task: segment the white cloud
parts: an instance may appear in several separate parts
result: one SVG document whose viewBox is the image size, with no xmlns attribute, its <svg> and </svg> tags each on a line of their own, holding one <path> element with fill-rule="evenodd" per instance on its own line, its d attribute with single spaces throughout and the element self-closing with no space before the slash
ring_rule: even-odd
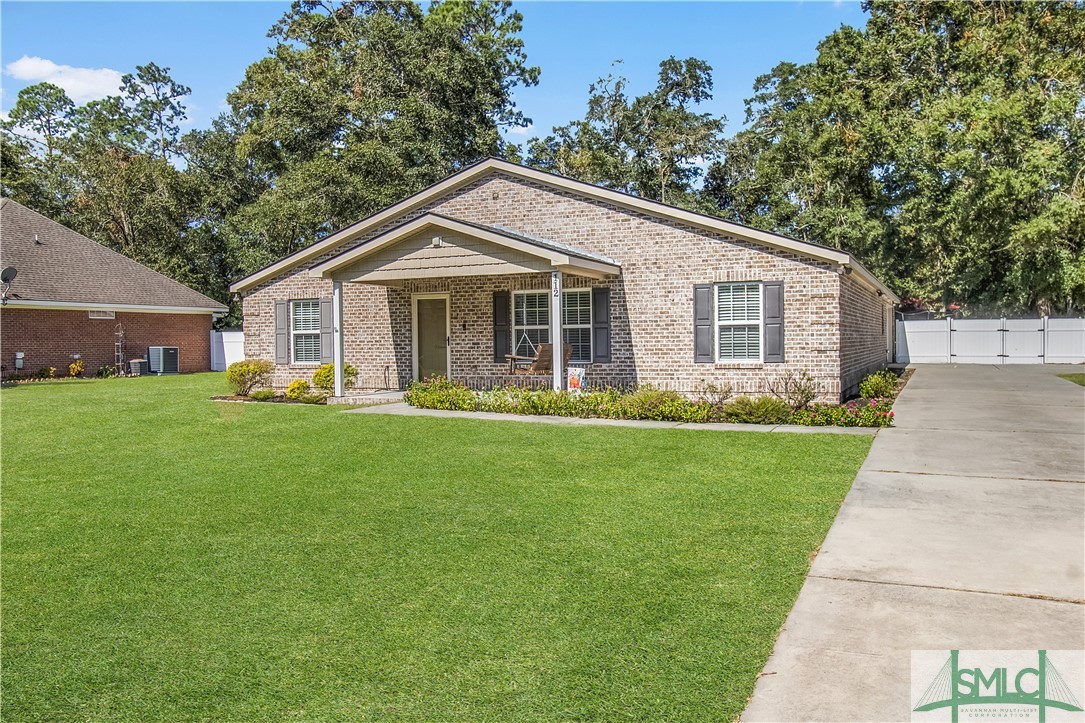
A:
<svg viewBox="0 0 1085 723">
<path fill-rule="evenodd" d="M 510 135 L 523 136 L 527 136 L 533 133 L 535 129 L 534 124 L 529 124 L 527 127 L 521 127 L 515 126 L 508 129 L 507 133 Z"/>
<path fill-rule="evenodd" d="M 63 88 L 76 105 L 81 105 L 93 100 L 101 99 L 109 95 L 117 94 L 121 83 L 122 73 L 108 68 L 87 68 L 61 65 L 40 57 L 24 55 L 17 60 L 7 64 L 5 68 L 6 74 L 16 79 L 30 83 L 47 82 Z"/>
</svg>

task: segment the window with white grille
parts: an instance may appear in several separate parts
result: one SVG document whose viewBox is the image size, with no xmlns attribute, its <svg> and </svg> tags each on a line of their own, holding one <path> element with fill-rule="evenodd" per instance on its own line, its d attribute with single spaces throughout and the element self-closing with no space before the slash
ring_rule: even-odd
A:
<svg viewBox="0 0 1085 723">
<path fill-rule="evenodd" d="M 571 350 L 570 361 L 578 363 L 588 363 L 592 362 L 591 341 L 592 335 L 591 322 L 592 318 L 591 309 L 591 290 L 571 290 L 563 293 L 563 342 L 569 345 Z"/>
<path fill-rule="evenodd" d="M 716 285 L 717 316 L 717 356 L 720 361 L 762 361 L 762 291 L 760 283 L 733 283 Z"/>
<path fill-rule="evenodd" d="M 291 302 L 291 340 L 293 363 L 320 363 L 320 300 L 313 300 L 297 300 Z"/>
<path fill-rule="evenodd" d="M 88 317 L 91 319 L 115 319 L 115 311 L 107 310 L 88 310 Z"/>
<path fill-rule="evenodd" d="M 514 355 L 530 357 L 534 356 L 539 345 L 550 342 L 549 296 L 547 292 L 516 292 L 513 297 L 513 305 Z"/>
<path fill-rule="evenodd" d="M 530 357 L 534 356 L 539 344 L 550 343 L 550 297 L 548 292 L 516 292 L 513 296 L 513 323 L 514 355 Z M 571 346 L 571 361 L 579 363 L 590 363 L 592 359 L 591 352 L 591 290 L 566 290 L 563 294 L 563 342 Z"/>
</svg>

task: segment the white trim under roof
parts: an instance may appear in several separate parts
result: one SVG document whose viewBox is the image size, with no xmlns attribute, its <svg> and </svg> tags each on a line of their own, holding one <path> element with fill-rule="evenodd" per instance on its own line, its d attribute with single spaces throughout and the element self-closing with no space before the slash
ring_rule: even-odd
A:
<svg viewBox="0 0 1085 723">
<path fill-rule="evenodd" d="M 410 197 L 286 257 L 232 284 L 229 291 L 239 293 L 291 269 L 392 220 L 396 217 L 425 205 L 433 199 L 468 184 L 489 173 L 495 171 L 602 200 L 621 207 L 681 221 L 699 229 L 798 253 L 808 257 L 852 268 L 872 286 L 897 303 L 900 299 L 848 253 L 697 213 L 494 158 L 490 158 L 473 165 Z"/>
<path fill-rule="evenodd" d="M 346 277 L 338 279 L 336 272 L 367 256 L 397 243 L 424 229 L 433 228 L 480 239 L 550 261 L 552 267 L 572 274 L 597 278 L 620 274 L 620 266 L 577 254 L 572 248 L 567 253 L 503 233 L 435 214 L 427 213 L 320 264 L 310 269 L 310 276 L 347 281 Z"/>
<path fill-rule="evenodd" d="M 139 313 L 213 314 L 225 314 L 229 309 L 224 306 L 216 308 L 202 307 L 180 307 L 168 306 L 119 304 L 15 299 L 5 299 L 1 308 L 46 309 L 73 310 L 100 310 Z"/>
</svg>

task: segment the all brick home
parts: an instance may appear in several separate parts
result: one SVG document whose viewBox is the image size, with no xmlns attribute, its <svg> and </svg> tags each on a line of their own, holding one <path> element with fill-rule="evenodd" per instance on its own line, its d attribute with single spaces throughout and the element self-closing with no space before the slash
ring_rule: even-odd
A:
<svg viewBox="0 0 1085 723">
<path fill-rule="evenodd" d="M 178 346 L 178 365 L 181 372 L 210 370 L 210 338 L 213 316 L 228 310 L 221 304 L 5 197 L 0 202 L 0 266 L 17 271 L 10 284 L 4 284 L 0 316 L 0 371 L 5 377 L 14 372 L 31 375 L 44 367 L 53 367 L 63 376 L 76 354 L 84 362 L 86 374 L 94 375 L 100 367 L 117 364 L 117 341 L 124 340 L 121 350 L 125 359 L 146 358 L 150 346 Z M 21 357 L 23 369 L 16 370 L 16 355 Z"/>
<path fill-rule="evenodd" d="M 755 229 L 492 158 L 472 166 L 419 193 L 240 280 L 230 288 L 243 296 L 246 355 L 276 361 L 276 387 L 310 376 L 319 363 L 345 362 L 358 367 L 362 389 L 401 388 L 411 379 L 442 373 L 479 388 L 531 379 L 509 374 L 508 353 L 531 356 L 541 343 L 552 343 L 555 360 L 570 349 L 571 366 L 584 366 L 588 385 L 647 383 L 692 394 L 708 383 L 732 385 L 736 393 L 758 394 L 790 373 L 808 372 L 816 379 L 821 400 L 836 401 L 853 391 L 863 375 L 886 365 L 893 342 L 892 311 L 898 298 L 848 253 Z M 565 370 L 555 369 L 552 376 L 533 381 L 562 386 Z"/>
</svg>

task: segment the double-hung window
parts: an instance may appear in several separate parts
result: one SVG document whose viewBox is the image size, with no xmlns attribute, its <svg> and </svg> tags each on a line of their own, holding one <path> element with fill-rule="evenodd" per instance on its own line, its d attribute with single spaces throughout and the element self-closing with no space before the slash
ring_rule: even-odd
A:
<svg viewBox="0 0 1085 723">
<path fill-rule="evenodd" d="M 762 361 L 763 338 L 762 287 L 761 283 L 729 283 L 716 285 L 716 299 L 717 357 L 719 361 Z"/>
<path fill-rule="evenodd" d="M 573 290 L 564 292 L 563 301 L 563 343 L 568 344 L 571 350 L 570 361 L 578 363 L 590 363 L 592 359 L 592 351 L 591 347 L 592 335 L 591 290 Z"/>
<path fill-rule="evenodd" d="M 291 302 L 291 346 L 293 363 L 299 364 L 320 363 L 320 302 L 316 299 L 310 300 L 296 300 Z"/>
<path fill-rule="evenodd" d="M 539 344 L 550 343 L 550 292 L 533 292 L 517 292 L 513 294 L 513 327 L 514 353 L 518 356 L 534 356 Z M 563 291 L 563 309 L 563 343 L 568 344 L 571 350 L 571 362 L 588 363 L 592 362 L 591 289 Z"/>
</svg>

